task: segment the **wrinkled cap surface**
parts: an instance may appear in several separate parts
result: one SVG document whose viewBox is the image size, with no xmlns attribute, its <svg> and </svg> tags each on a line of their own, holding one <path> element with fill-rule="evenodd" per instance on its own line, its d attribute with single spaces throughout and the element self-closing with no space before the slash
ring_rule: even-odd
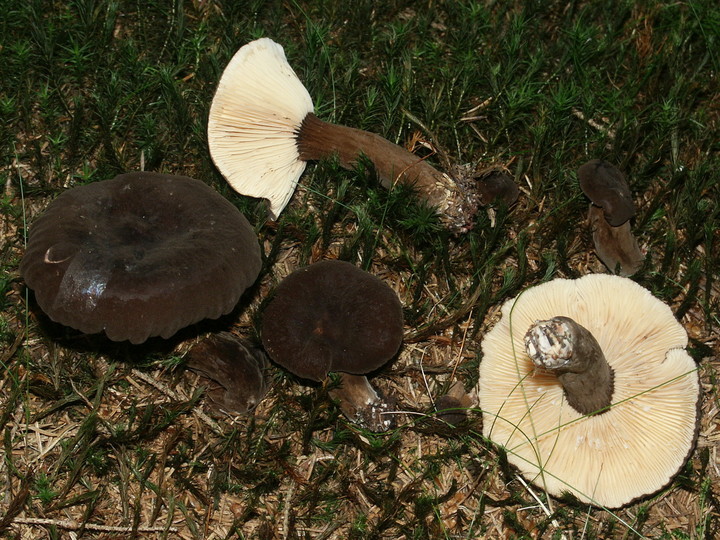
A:
<svg viewBox="0 0 720 540">
<path fill-rule="evenodd" d="M 395 292 L 381 280 L 347 262 L 330 260 L 319 262 L 293 272 L 280 283 L 272 300 L 263 311 L 262 338 L 265 349 L 273 360 L 299 377 L 321 382 L 331 370 L 359 375 L 370 372 L 382 366 L 397 353 L 403 338 L 403 323 L 402 306 Z"/>
<path fill-rule="evenodd" d="M 483 434 L 506 449 L 508 461 L 519 469 L 523 476 L 554 496 L 570 491 L 582 501 L 611 508 L 619 507 L 657 491 L 670 482 L 689 456 L 696 436 L 697 410 L 700 388 L 696 364 L 686 351 L 687 333 L 674 317 L 670 308 L 641 286 L 627 278 L 595 273 L 575 280 L 558 279 L 533 287 L 503 304 L 501 320 L 483 337 L 478 394 L 483 415 Z M 549 319 L 556 316 L 570 317 L 593 334 L 614 374 L 614 390 L 610 409 L 598 415 L 582 415 L 569 405 L 557 377 L 537 369 L 525 351 L 524 335 L 535 321 Z"/>
<path fill-rule="evenodd" d="M 233 414 L 244 414 L 254 409 L 266 394 L 266 387 L 264 372 L 269 363 L 263 351 L 248 347 L 236 336 L 228 332 L 221 332 L 210 336 L 201 341 L 190 350 L 187 357 L 187 367 L 198 374 L 204 379 L 203 384 L 207 386 L 207 395 L 218 411 Z"/>
<path fill-rule="evenodd" d="M 233 205 L 204 183 L 188 177 L 140 172 L 120 175 L 113 179 L 74 188 L 60 195 L 31 226 L 28 244 L 20 269 L 28 287 L 34 290 L 38 305 L 52 320 L 90 334 L 104 331 L 109 339 L 137 344 L 153 336 L 170 337 L 179 329 L 206 318 L 216 318 L 231 311 L 244 291 L 257 277 L 261 264 L 259 244 L 253 229 L 245 218 Z"/>
<path fill-rule="evenodd" d="M 606 161 L 596 159 L 588 162 L 581 166 L 577 172 L 580 185 L 583 192 L 594 204 L 602 208 L 607 222 L 613 226 L 620 226 L 635 215 L 635 208 L 630 190 L 623 173 L 614 166 Z"/>
</svg>

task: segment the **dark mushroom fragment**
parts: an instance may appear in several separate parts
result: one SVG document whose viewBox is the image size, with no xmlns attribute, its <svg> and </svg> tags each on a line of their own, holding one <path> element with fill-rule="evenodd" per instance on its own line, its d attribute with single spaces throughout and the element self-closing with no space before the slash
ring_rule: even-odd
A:
<svg viewBox="0 0 720 540">
<path fill-rule="evenodd" d="M 585 195 L 591 200 L 593 204 L 602 208 L 607 222 L 616 228 L 635 216 L 635 208 L 629 187 L 623 173 L 611 164 L 603 160 L 594 159 L 579 167 L 577 172 L 581 188 Z"/>
<path fill-rule="evenodd" d="M 636 239 L 631 231 L 629 220 L 615 228 L 606 221 L 602 209 L 591 204 L 589 209 L 588 218 L 592 233 L 593 241 L 597 255 L 606 267 L 613 272 L 625 277 L 633 275 L 642 267 L 644 257 Z"/>
<path fill-rule="evenodd" d="M 110 340 L 139 344 L 153 336 L 168 338 L 180 329 L 206 318 L 217 318 L 232 311 L 246 288 L 255 281 L 261 266 L 259 243 L 251 225 L 232 204 L 204 183 L 187 177 L 137 171 L 72 189 L 61 194 L 31 226 L 28 244 L 20 269 L 28 287 L 34 291 L 38 305 L 52 320 L 88 334 L 104 332 Z"/>
<path fill-rule="evenodd" d="M 581 188 L 585 194 L 592 201 L 589 209 L 588 218 L 592 232 L 594 245 L 598 256 L 609 270 L 622 276 L 630 276 L 639 270 L 642 265 L 644 257 L 630 228 L 630 220 L 635 214 L 635 208 L 629 187 L 622 172 L 608 162 L 596 159 L 588 162 L 580 167 L 577 172 Z"/>
<path fill-rule="evenodd" d="M 194 346 L 187 355 L 187 368 L 200 375 L 206 388 L 207 395 L 217 411 L 230 414 L 245 414 L 253 410 L 263 398 L 267 389 L 264 373 L 269 364 L 265 353 L 258 349 L 247 347 L 239 338 L 228 332 L 220 332 L 204 339 Z"/>
<path fill-rule="evenodd" d="M 467 410 L 473 405 L 473 401 L 466 391 L 464 385 L 459 381 L 455 381 L 450 387 L 447 393 L 435 399 L 434 404 L 437 418 L 452 426 L 456 426 L 468 419 Z"/>
<path fill-rule="evenodd" d="M 396 293 L 378 278 L 346 262 L 329 260 L 319 262 L 293 272 L 281 282 L 263 313 L 262 326 L 262 342 L 270 358 L 299 377 L 320 382 L 326 379 L 329 372 L 340 372 L 361 376 L 376 370 L 393 358 L 400 348 L 403 337 L 403 320 L 402 307 Z M 375 431 L 386 431 L 392 424 L 392 416 L 386 414 L 380 418 L 376 413 L 359 414 L 351 412 L 359 408 L 372 409 L 383 412 L 388 408 L 369 385 L 350 377 L 342 377 L 340 389 L 332 395 L 353 400 L 349 405 L 340 405 L 352 420 L 365 422 L 366 427 Z M 346 394 L 342 392 L 343 386 L 352 391 Z M 368 418 L 377 420 L 371 423 Z"/>
<path fill-rule="evenodd" d="M 480 202 L 485 205 L 501 202 L 508 206 L 510 206 L 516 202 L 519 196 L 519 189 L 512 176 L 502 171 L 492 169 L 477 176 L 477 186 L 480 196 Z"/>
<path fill-rule="evenodd" d="M 316 117 L 311 97 L 290 66 L 280 45 L 266 37 L 246 44 L 233 57 L 223 73 L 213 100 L 208 121 L 208 139 L 210 151 L 215 164 L 233 188 L 241 194 L 269 199 L 270 204 L 269 215 L 276 220 L 292 195 L 308 160 L 316 160 L 336 156 L 343 167 L 354 168 L 363 155 L 372 162 L 383 186 L 389 188 L 397 183 L 412 184 L 423 201 L 437 208 L 440 217 L 452 230 L 463 231 L 470 227 L 477 209 L 477 195 L 467 192 L 467 185 L 437 170 L 423 159 L 375 134 L 353 128 L 331 124 Z"/>
<path fill-rule="evenodd" d="M 558 279 L 533 287 L 502 305 L 502 319 L 483 337 L 478 394 L 483 415 L 483 434 L 507 450 L 508 461 L 519 469 L 522 475 L 555 497 L 568 491 L 585 502 L 614 509 L 656 492 L 670 482 L 688 458 L 696 436 L 700 384 L 695 363 L 686 351 L 687 334 L 668 306 L 630 279 L 606 274 L 591 274 L 575 280 Z"/>
<path fill-rule="evenodd" d="M 436 416 L 439 419 L 453 426 L 460 424 L 467 419 L 467 414 L 463 405 L 459 399 L 453 396 L 447 394 L 437 398 L 435 402 Z"/>
</svg>

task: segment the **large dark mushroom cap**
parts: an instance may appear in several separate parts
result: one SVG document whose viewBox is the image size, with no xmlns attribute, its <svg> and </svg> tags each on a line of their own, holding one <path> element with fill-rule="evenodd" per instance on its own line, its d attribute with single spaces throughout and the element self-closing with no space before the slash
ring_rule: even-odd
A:
<svg viewBox="0 0 720 540">
<path fill-rule="evenodd" d="M 204 183 L 188 177 L 140 172 L 120 175 L 113 179 L 74 188 L 60 195 L 31 226 L 28 245 L 20 269 L 28 287 L 34 290 L 38 305 L 52 320 L 90 334 L 104 331 L 109 339 L 137 344 L 153 336 L 170 337 L 179 329 L 206 318 L 216 318 L 231 311 L 246 288 L 255 281 L 261 266 L 260 250 L 256 235 L 246 219 L 233 205 Z"/>
<path fill-rule="evenodd" d="M 280 283 L 273 299 L 263 312 L 262 339 L 266 350 L 272 359 L 299 377 L 320 381 L 332 370 L 359 375 L 370 372 L 382 366 L 396 354 L 403 340 L 403 321 L 402 306 L 395 292 L 380 279 L 346 262 L 330 260 L 319 262 L 293 272 Z"/>
<path fill-rule="evenodd" d="M 613 165 L 603 160 L 595 159 L 580 166 L 577 172 L 580 185 L 583 192 L 594 204 L 602 208 L 607 222 L 614 227 L 620 226 L 635 215 L 635 208 L 630 190 L 623 173 Z"/>
</svg>

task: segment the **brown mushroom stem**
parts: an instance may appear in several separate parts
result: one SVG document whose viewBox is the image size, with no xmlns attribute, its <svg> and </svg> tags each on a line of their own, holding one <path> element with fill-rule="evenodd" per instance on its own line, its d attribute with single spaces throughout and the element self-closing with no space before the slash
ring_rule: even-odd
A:
<svg viewBox="0 0 720 540">
<path fill-rule="evenodd" d="M 329 391 L 329 396 L 338 401 L 343 414 L 351 421 L 375 432 L 385 432 L 396 425 L 395 418 L 392 405 L 374 389 L 365 376 L 339 373 L 340 381 L 339 386 Z"/>
<path fill-rule="evenodd" d="M 454 230 L 461 231 L 469 228 L 480 203 L 474 179 L 456 180 L 436 169 L 420 157 L 374 133 L 322 121 L 311 112 L 303 120 L 296 138 L 298 152 L 303 161 L 318 160 L 336 156 L 341 166 L 348 169 L 354 168 L 362 155 L 366 156 L 373 164 L 384 187 L 390 188 L 397 183 L 411 185 L 416 189 L 419 196 L 430 205 L 437 208 L 442 220 Z"/>
<path fill-rule="evenodd" d="M 545 321 L 536 321 L 525 334 L 525 344 L 527 353 L 535 365 L 555 374 L 563 388 L 569 405 L 581 414 L 586 415 L 598 414 L 609 410 L 614 387 L 614 374 L 605 357 L 597 341 L 589 331 L 569 317 L 559 316 Z"/>
<path fill-rule="evenodd" d="M 637 272 L 642 266 L 644 257 L 636 239 L 632 233 L 629 220 L 618 226 L 611 225 L 605 218 L 602 208 L 591 204 L 588 215 L 588 219 L 592 232 L 593 242 L 598 256 L 611 272 L 627 277 Z"/>
</svg>

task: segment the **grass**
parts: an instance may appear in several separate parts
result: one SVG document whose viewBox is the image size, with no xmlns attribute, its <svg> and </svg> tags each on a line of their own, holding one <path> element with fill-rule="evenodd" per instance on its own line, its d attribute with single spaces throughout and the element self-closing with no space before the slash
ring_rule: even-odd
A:
<svg viewBox="0 0 720 540">
<path fill-rule="evenodd" d="M 713 538 L 720 534 L 717 407 L 719 296 L 718 291 L 720 170 L 718 98 L 720 11 L 711 0 L 680 2 L 408 2 L 315 2 L 125 1 L 0 2 L 0 177 L 2 181 L 0 235 L 0 432 L 2 436 L 0 531 L 10 538 L 62 538 L 69 530 L 86 539 L 119 535 L 156 538 Z M 344 420 L 322 386 L 308 386 L 275 368 L 269 396 L 251 418 L 207 420 L 197 414 L 206 406 L 196 382 L 178 360 L 210 328 L 225 327 L 257 343 L 259 312 L 266 294 L 292 269 L 329 256 L 348 260 L 382 277 L 397 291 L 405 308 L 408 338 L 398 359 L 378 374 L 376 384 L 396 395 L 405 410 L 424 414 L 456 378 L 472 389 L 477 382 L 481 340 L 502 302 L 537 282 L 603 271 L 584 222 L 587 205 L 574 177 L 578 165 L 601 156 L 626 172 L 639 210 L 633 229 L 649 257 L 634 279 L 670 305 L 689 333 L 691 354 L 699 363 L 703 387 L 699 445 L 675 482 L 655 496 L 612 513 L 549 497 L 520 481 L 500 451 L 480 436 L 480 411 L 472 410 L 468 424 L 453 430 L 415 414 L 390 434 L 369 434 Z M 132 348 L 79 336 L 42 318 L 18 275 L 27 226 L 62 190 L 140 168 L 202 178 L 239 207 L 252 222 L 265 246 L 265 267 L 247 309 L 217 323 L 188 328 L 171 341 Z M 267 223 L 263 203 L 234 194 L 214 167 L 208 153 L 205 126 L 213 90 L 226 63 L 240 45 L 262 35 L 278 40 L 313 97 L 319 117 L 378 133 L 399 144 L 419 143 L 417 152 L 440 166 L 506 167 L 522 188 L 521 200 L 511 208 L 483 209 L 472 232 L 452 237 L 407 189 L 383 190 L 366 164 L 347 172 L 331 161 L 310 165 L 293 200 L 277 223 Z"/>
</svg>

